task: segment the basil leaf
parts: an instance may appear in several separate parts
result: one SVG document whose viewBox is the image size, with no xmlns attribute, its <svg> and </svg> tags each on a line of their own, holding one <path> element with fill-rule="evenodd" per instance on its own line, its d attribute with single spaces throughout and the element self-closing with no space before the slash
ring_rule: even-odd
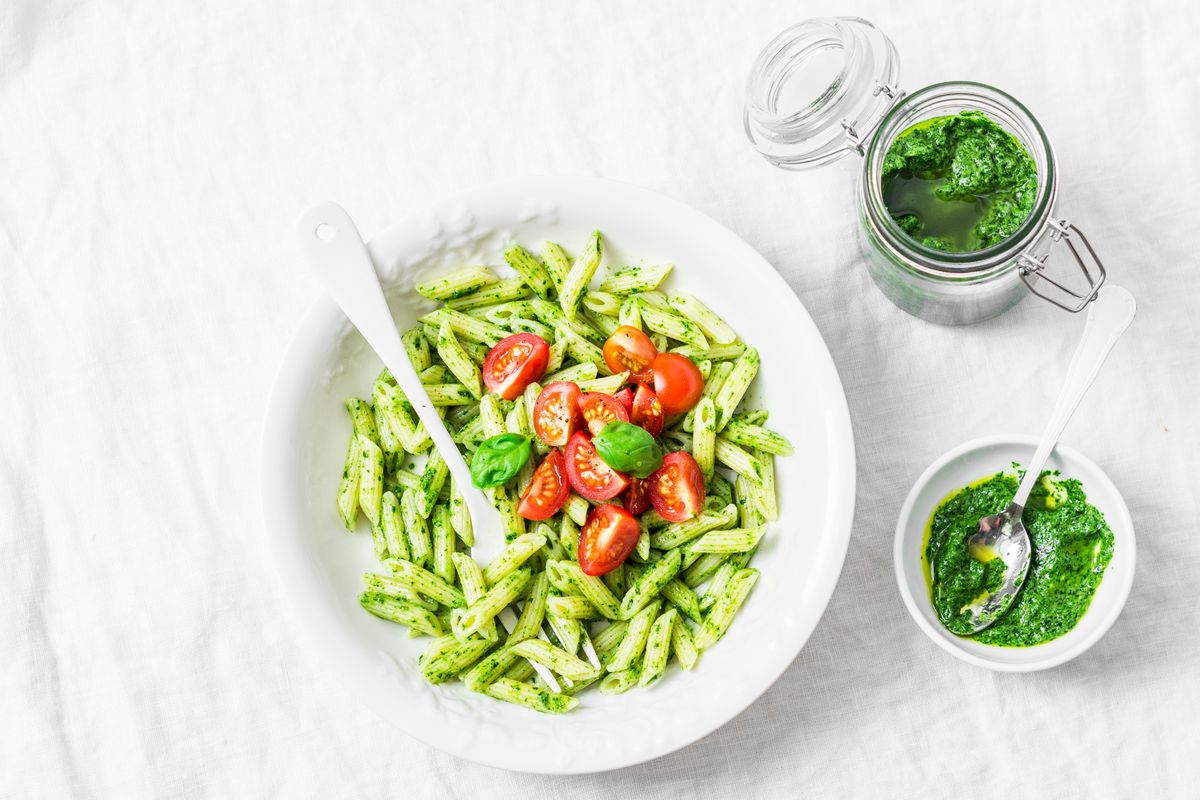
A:
<svg viewBox="0 0 1200 800">
<path fill-rule="evenodd" d="M 641 427 L 628 422 L 618 421 L 609 422 L 600 433 L 592 439 L 592 443 L 597 452 L 607 465 L 618 471 L 632 474 L 639 478 L 647 478 L 661 466 L 663 459 L 662 449 L 653 436 Z"/>
<path fill-rule="evenodd" d="M 481 443 L 470 463 L 472 482 L 477 488 L 488 488 L 502 485 L 516 474 L 528 461 L 531 451 L 531 440 L 527 437 L 513 433 L 505 433 L 490 438 Z"/>
</svg>

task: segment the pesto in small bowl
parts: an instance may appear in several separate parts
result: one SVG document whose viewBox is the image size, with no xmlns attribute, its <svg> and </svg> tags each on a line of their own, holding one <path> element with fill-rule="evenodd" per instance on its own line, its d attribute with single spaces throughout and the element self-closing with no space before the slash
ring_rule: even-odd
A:
<svg viewBox="0 0 1200 800">
<path fill-rule="evenodd" d="M 1030 215 L 1037 192 L 1037 171 L 1033 158 L 1017 138 L 981 112 L 967 110 L 954 115 L 929 118 L 906 129 L 890 144 L 883 164 L 881 189 L 889 214 L 909 237 L 929 248 L 946 252 L 972 252 L 996 245 L 1014 234 Z"/>
<path fill-rule="evenodd" d="M 1113 554 L 1114 536 L 1102 512 L 1089 503 L 1080 482 L 1046 470 L 1034 488 L 1022 518 L 1032 544 L 1030 569 L 1010 609 L 991 626 L 967 638 L 988 645 L 1026 647 L 1051 641 L 1071 631 L 1087 611 Z M 977 529 L 980 518 L 1002 512 L 1015 496 L 1020 476 L 1001 472 L 957 490 L 939 502 L 926 527 L 923 561 L 935 613 L 946 629 L 962 637 L 964 628 L 963 608 L 981 594 L 991 592 L 1003 578 L 1004 566 L 1000 559 L 980 560 L 968 551 L 967 540 Z"/>
</svg>

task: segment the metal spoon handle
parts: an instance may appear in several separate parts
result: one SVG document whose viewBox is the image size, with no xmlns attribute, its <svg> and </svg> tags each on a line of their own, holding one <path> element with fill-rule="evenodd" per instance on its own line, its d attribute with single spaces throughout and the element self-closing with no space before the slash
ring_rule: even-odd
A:
<svg viewBox="0 0 1200 800">
<path fill-rule="evenodd" d="M 1013 503 L 1023 509 L 1034 484 L 1040 475 L 1049 456 L 1071 417 L 1094 380 L 1114 345 L 1131 323 L 1136 313 L 1136 303 L 1130 292 L 1120 286 L 1105 286 L 1091 304 L 1082 336 L 1067 371 L 1065 382 L 1035 453 L 1029 462 Z"/>
<path fill-rule="evenodd" d="M 319 281 L 385 364 L 414 409 L 467 501 L 473 516 L 476 510 L 470 496 L 472 484 L 468 467 L 429 398 L 408 357 L 386 301 L 372 260 L 355 225 L 343 208 L 332 202 L 325 202 L 308 209 L 301 217 L 298 224 L 299 243 Z"/>
</svg>

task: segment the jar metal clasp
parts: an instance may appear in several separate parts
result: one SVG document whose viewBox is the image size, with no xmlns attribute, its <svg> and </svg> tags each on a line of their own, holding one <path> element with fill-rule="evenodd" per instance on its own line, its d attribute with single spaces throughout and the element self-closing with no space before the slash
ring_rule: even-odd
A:
<svg viewBox="0 0 1200 800">
<path fill-rule="evenodd" d="M 860 135 L 855 128 L 856 122 L 843 118 L 840 123 L 845 136 L 850 142 L 854 151 L 860 156 L 865 156 L 864 142 L 869 141 L 874 134 L 886 113 L 878 116 L 873 124 Z M 895 86 L 876 80 L 871 96 L 876 97 L 883 94 L 893 101 L 887 108 L 893 107 L 905 98 L 907 92 Z"/>
<path fill-rule="evenodd" d="M 1050 230 L 1050 246 L 1040 254 L 1036 254 L 1033 247 L 1017 256 L 1018 273 L 1032 293 L 1071 313 L 1082 311 L 1096 297 L 1106 278 L 1106 270 L 1083 232 L 1067 220 L 1051 218 L 1048 223 Z M 1066 286 L 1048 275 L 1045 269 L 1050 250 L 1059 242 L 1065 243 L 1087 282 L 1088 288 L 1081 293 Z M 1045 293 L 1036 286 L 1040 281 L 1045 281 L 1056 289 L 1057 293 Z M 1075 245 L 1076 240 L 1083 244 L 1082 250 Z M 1089 260 L 1093 266 L 1089 270 Z"/>
</svg>

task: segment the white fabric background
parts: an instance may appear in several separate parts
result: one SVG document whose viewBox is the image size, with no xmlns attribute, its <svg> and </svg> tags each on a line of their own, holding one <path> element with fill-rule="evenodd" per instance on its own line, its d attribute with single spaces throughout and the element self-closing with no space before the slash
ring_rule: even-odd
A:
<svg viewBox="0 0 1200 800">
<path fill-rule="evenodd" d="M 1195 583 L 1200 566 L 1198 269 L 1194 247 L 1200 178 L 1200 13 L 1184 2 L 1147 2 L 1112 10 L 1096 2 L 924 3 L 415 3 L 6 0 L 0 7 L 0 794 L 13 797 L 768 797 L 917 796 L 1194 797 L 1200 774 L 1200 650 Z M 689 749 L 615 774 L 558 779 L 514 775 L 458 761 L 406 737 L 362 707 L 300 647 L 259 555 L 258 442 L 267 391 L 286 342 L 317 291 L 292 252 L 292 221 L 312 200 L 339 199 L 367 235 L 420 210 L 428 197 L 525 173 L 597 174 L 649 186 L 694 205 L 736 230 L 778 267 L 814 316 L 840 368 L 853 416 L 859 458 L 857 519 L 842 580 L 820 627 L 783 678 L 739 718 Z M 1138 529 L 1137 579 L 1124 614 L 1104 640 L 1078 661 L 1041 675 L 996 675 L 956 662 L 924 638 L 902 608 L 892 578 L 891 531 L 903 497 L 920 470 L 952 445 L 986 432 L 1037 432 L 1083 322 L 1032 299 L 1000 320 L 967 329 L 936 328 L 903 315 L 871 287 L 857 255 L 851 163 L 803 175 L 770 169 L 743 140 L 740 117 L 743 80 L 756 51 L 778 31 L 801 17 L 854 12 L 874 20 L 900 47 L 906 88 L 952 78 L 989 81 L 1024 99 L 1054 139 L 1062 167 L 1060 210 L 1087 230 L 1115 279 L 1137 295 L 1141 312 L 1064 437 L 1101 463 L 1125 494 Z M 1001 373 L 1016 376 L 1011 391 L 987 399 L 976 388 Z"/>
</svg>

